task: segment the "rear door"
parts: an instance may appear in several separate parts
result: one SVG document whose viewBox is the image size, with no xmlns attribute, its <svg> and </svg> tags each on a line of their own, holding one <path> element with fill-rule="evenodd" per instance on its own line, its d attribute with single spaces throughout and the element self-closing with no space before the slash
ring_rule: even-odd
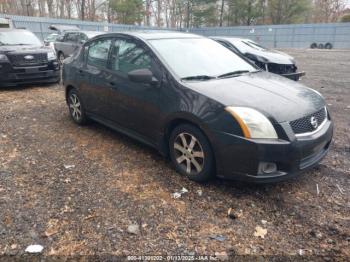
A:
<svg viewBox="0 0 350 262">
<path fill-rule="evenodd" d="M 111 47 L 112 38 L 100 38 L 92 42 L 88 45 L 84 47 L 85 62 L 85 66 L 78 71 L 79 78 L 83 80 L 80 87 L 83 100 L 86 110 L 90 113 L 103 118 L 108 118 L 110 107 L 109 103 L 110 89 L 111 88 L 110 81 L 110 74 L 107 69 L 109 52 Z"/>
</svg>

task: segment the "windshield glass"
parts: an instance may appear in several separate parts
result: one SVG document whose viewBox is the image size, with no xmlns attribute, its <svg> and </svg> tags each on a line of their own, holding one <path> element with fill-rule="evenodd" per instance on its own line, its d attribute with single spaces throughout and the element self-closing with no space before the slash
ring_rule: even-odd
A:
<svg viewBox="0 0 350 262">
<path fill-rule="evenodd" d="M 245 40 L 247 41 L 242 41 L 249 46 L 258 50 L 264 51 L 268 50 L 266 48 L 262 46 L 257 43 L 250 40 Z"/>
<path fill-rule="evenodd" d="M 41 44 L 40 40 L 32 33 L 27 31 L 9 31 L 7 32 L 0 32 L 0 45 L 31 45 L 40 46 Z"/>
<path fill-rule="evenodd" d="M 257 50 L 263 51 L 267 50 L 267 49 L 252 41 L 247 39 L 226 39 L 242 53 L 245 53 L 252 49 Z"/>
<path fill-rule="evenodd" d="M 229 73 L 239 71 L 244 72 L 249 71 L 247 72 L 257 71 L 254 67 L 229 50 L 213 40 L 204 38 L 190 38 L 186 39 L 166 39 L 148 40 L 151 44 L 158 52 L 172 70 L 181 78 L 187 78 L 195 76 L 202 76 L 202 79 L 209 79 L 206 77 L 215 77 Z"/>
</svg>

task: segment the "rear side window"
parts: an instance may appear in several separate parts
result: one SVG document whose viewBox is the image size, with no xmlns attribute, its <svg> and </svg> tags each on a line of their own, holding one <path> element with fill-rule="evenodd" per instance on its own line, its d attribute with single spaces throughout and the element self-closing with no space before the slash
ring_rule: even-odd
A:
<svg viewBox="0 0 350 262">
<path fill-rule="evenodd" d="M 68 42 L 77 42 L 78 40 L 78 34 L 76 33 L 67 33 L 66 38 L 65 36 L 65 41 Z"/>
<path fill-rule="evenodd" d="M 111 44 L 111 39 L 101 39 L 95 41 L 90 44 L 88 51 L 87 60 L 87 64 L 99 67 L 107 67 L 108 59 L 109 52 Z"/>
<path fill-rule="evenodd" d="M 146 49 L 138 45 L 134 42 L 129 40 L 116 40 L 114 45 L 112 58 L 111 65 L 112 70 L 121 72 L 126 74 L 133 70 L 140 69 L 151 69 L 151 57 Z"/>
</svg>

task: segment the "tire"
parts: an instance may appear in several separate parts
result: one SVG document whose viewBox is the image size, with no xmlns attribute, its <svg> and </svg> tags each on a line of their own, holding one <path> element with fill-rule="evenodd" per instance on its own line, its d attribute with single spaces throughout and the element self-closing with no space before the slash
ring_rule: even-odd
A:
<svg viewBox="0 0 350 262">
<path fill-rule="evenodd" d="M 317 43 L 312 43 L 310 46 L 311 49 L 316 49 L 318 47 Z"/>
<path fill-rule="evenodd" d="M 319 49 L 324 49 L 324 44 L 320 43 L 318 46 Z"/>
<path fill-rule="evenodd" d="M 85 111 L 83 105 L 79 96 L 75 88 L 74 88 L 69 91 L 67 99 L 67 102 L 70 114 L 71 117 L 74 122 L 79 125 L 83 125 L 87 123 L 87 119 Z"/>
<path fill-rule="evenodd" d="M 334 46 L 330 43 L 326 43 L 325 45 L 325 49 L 332 49 L 333 47 Z"/>
<path fill-rule="evenodd" d="M 63 61 L 65 58 L 64 54 L 61 52 L 58 53 L 58 59 L 61 66 L 63 63 Z"/>
<path fill-rule="evenodd" d="M 214 164 L 214 156 L 209 142 L 205 135 L 195 126 L 188 124 L 181 124 L 174 129 L 171 133 L 169 141 L 169 151 L 171 160 L 177 172 L 188 177 L 191 180 L 198 182 L 204 182 L 213 178 Z"/>
</svg>

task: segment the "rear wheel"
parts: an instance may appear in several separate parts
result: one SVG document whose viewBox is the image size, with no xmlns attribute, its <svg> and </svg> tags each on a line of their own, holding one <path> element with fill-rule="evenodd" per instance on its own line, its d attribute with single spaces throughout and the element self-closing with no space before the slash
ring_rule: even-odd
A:
<svg viewBox="0 0 350 262">
<path fill-rule="evenodd" d="M 77 89 L 73 89 L 69 91 L 67 102 L 68 104 L 70 114 L 74 122 L 80 125 L 82 125 L 86 123 L 87 122 L 87 118 L 85 113 L 84 108 L 81 102 L 81 100 L 76 90 Z"/>
<path fill-rule="evenodd" d="M 207 181 L 213 177 L 213 170 L 214 162 L 212 150 L 208 140 L 202 132 L 195 126 L 187 124 L 183 124 L 175 128 L 170 135 L 169 146 L 171 160 L 177 171 L 181 174 L 186 175 L 190 179 L 199 182 Z"/>
</svg>

